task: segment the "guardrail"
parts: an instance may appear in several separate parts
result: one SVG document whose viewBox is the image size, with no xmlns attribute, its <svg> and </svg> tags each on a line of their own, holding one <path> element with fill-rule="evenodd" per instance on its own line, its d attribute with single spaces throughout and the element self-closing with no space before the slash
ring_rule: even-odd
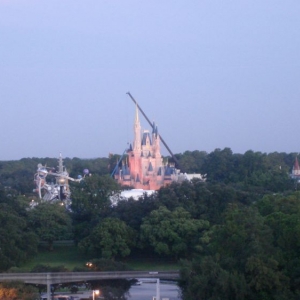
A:
<svg viewBox="0 0 300 300">
<path fill-rule="evenodd" d="M 41 284 L 46 284 L 44 285 L 52 284 L 72 282 L 76 282 L 93 280 L 110 279 L 118 279 L 141 278 L 154 278 L 175 280 L 179 279 L 179 271 L 116 271 L 112 272 L 60 272 L 38 273 L 0 273 L 0 282 L 7 281 L 21 281 L 26 283 Z"/>
</svg>

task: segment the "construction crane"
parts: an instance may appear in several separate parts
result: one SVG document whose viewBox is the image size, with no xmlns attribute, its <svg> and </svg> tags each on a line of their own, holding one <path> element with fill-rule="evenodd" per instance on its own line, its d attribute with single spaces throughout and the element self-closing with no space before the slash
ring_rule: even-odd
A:
<svg viewBox="0 0 300 300">
<path fill-rule="evenodd" d="M 127 93 L 134 103 L 135 103 L 139 110 L 145 118 L 151 127 L 154 130 L 152 122 L 150 122 L 150 121 L 144 112 L 138 104 L 134 98 L 131 94 L 132 93 L 128 92 Z M 179 162 L 166 143 L 160 134 L 159 133 L 160 139 L 161 141 L 168 151 L 177 165 L 177 166 L 180 170 L 180 166 Z"/>
<path fill-rule="evenodd" d="M 117 170 L 119 165 L 123 158 L 125 154 L 128 150 L 128 148 L 126 148 L 123 153 L 122 155 L 117 162 L 116 165 L 111 174 L 112 179 L 113 178 Z"/>
</svg>

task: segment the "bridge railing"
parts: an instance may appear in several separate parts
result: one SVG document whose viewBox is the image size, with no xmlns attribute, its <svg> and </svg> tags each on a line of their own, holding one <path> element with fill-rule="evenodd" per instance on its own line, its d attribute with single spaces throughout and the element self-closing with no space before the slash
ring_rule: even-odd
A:
<svg viewBox="0 0 300 300">
<path fill-rule="evenodd" d="M 26 283 L 41 284 L 53 284 L 71 282 L 76 282 L 93 280 L 110 279 L 119 279 L 142 278 L 157 278 L 162 279 L 177 280 L 179 277 L 179 271 L 114 271 L 112 272 L 60 272 L 38 273 L 0 273 L 0 282 L 7 281 L 21 281 Z"/>
</svg>

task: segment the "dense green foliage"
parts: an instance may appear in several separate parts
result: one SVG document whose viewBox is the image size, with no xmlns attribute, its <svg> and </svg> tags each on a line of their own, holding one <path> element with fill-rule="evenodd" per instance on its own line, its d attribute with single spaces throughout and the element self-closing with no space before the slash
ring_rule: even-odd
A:
<svg viewBox="0 0 300 300">
<path fill-rule="evenodd" d="M 80 183 L 72 183 L 72 212 L 67 211 L 60 205 L 41 204 L 30 210 L 28 204 L 34 196 L 31 191 L 34 186 L 32 179 L 38 162 L 53 166 L 57 164 L 56 159 L 24 159 L 14 162 L 0 162 L 0 181 L 2 185 L 0 192 L 0 220 L 1 224 L 0 245 L 0 269 L 4 271 L 18 266 L 37 252 L 39 243 L 48 242 L 50 250 L 54 240 L 73 239 L 79 250 L 88 254 L 90 258 L 120 260 L 134 254 L 140 257 L 159 257 L 174 261 L 181 259 L 181 284 L 183 299 L 203 299 L 207 300 L 224 299 L 266 300 L 271 299 L 300 299 L 300 200 L 297 185 L 289 176 L 296 154 L 274 153 L 270 154 L 248 151 L 244 154 L 233 154 L 229 148 L 215 150 L 210 153 L 195 151 L 176 155 L 185 172 L 207 174 L 207 182 L 202 182 L 196 179 L 178 184 L 174 183 L 161 189 L 151 196 L 144 195 L 138 202 L 132 199 L 120 201 L 117 206 L 111 206 L 110 197 L 120 191 L 121 187 L 108 176 L 117 157 L 113 155 L 108 159 L 81 160 L 77 158 L 64 160 L 71 176 L 75 177 L 85 168 L 90 169 L 92 176 L 87 177 Z"/>
<path fill-rule="evenodd" d="M 119 191 L 120 187 L 111 177 L 107 176 L 91 175 L 93 176 L 88 177 L 79 184 L 73 186 L 72 191 L 72 213 L 75 243 L 77 243 L 84 238 L 88 237 L 92 232 L 93 228 L 107 215 L 110 210 L 111 205 L 110 196 Z"/>
<path fill-rule="evenodd" d="M 8 194 L 4 191 L 0 191 L 0 271 L 6 270 L 12 266 L 16 266 L 35 255 L 37 251 L 38 238 L 30 228 L 27 217 L 29 212 L 25 209 L 28 208 L 28 202 L 26 207 L 24 204 L 24 197 Z"/>
<path fill-rule="evenodd" d="M 248 187 L 255 188 L 263 193 L 266 191 L 281 192 L 292 188 L 292 183 L 286 175 L 291 171 L 296 155 L 296 153 L 289 154 L 276 152 L 267 154 L 250 150 L 242 154 L 233 154 L 230 148 L 224 148 L 223 150 L 217 149 L 210 153 L 195 151 L 187 151 L 182 154 L 176 156 L 183 170 L 188 173 L 198 173 L 207 174 L 207 178 L 211 182 L 230 184 L 234 184 L 240 186 L 244 189 Z"/>
<path fill-rule="evenodd" d="M 53 242 L 59 239 L 63 240 L 67 240 L 72 239 L 71 217 L 69 213 L 65 209 L 62 205 L 55 203 L 56 204 L 45 203 L 41 203 L 33 209 L 28 211 L 28 221 L 31 228 L 41 240 L 48 243 L 49 250 L 53 250 Z"/>
<path fill-rule="evenodd" d="M 187 151 L 181 154 L 175 155 L 179 162 L 183 172 L 190 173 L 198 173 L 207 174 L 208 180 L 212 182 L 217 182 L 241 184 L 245 187 L 249 185 L 254 186 L 263 190 L 282 191 L 291 188 L 291 183 L 285 175 L 290 172 L 295 159 L 296 153 L 289 154 L 276 152 L 267 154 L 250 150 L 242 154 L 232 153 L 231 148 L 224 148 L 223 150 L 217 149 L 210 153 L 202 151 Z M 55 168 L 58 164 L 58 158 L 51 158 L 26 158 L 16 161 L 0 161 L 0 185 L 16 190 L 21 194 L 31 195 L 34 187 L 33 180 L 33 176 L 39 163 Z M 109 158 L 79 159 L 80 158 L 65 158 L 64 163 L 71 176 L 75 178 L 87 168 L 91 174 L 104 175 L 110 175 L 120 155 L 110 155 Z"/>
<path fill-rule="evenodd" d="M 122 221 L 116 218 L 105 218 L 103 221 L 98 223 L 93 229 L 89 236 L 81 240 L 78 246 L 84 252 L 88 253 L 94 257 L 98 257 L 99 256 L 108 259 L 114 259 L 117 257 L 125 257 L 129 255 L 131 251 L 130 249 L 135 245 L 135 234 L 133 229 L 132 229 Z"/>
<path fill-rule="evenodd" d="M 298 283 L 300 278 L 299 265 L 300 252 L 299 241 L 299 201 L 295 201 L 300 194 L 296 193 L 287 197 L 273 196 L 272 202 L 269 195 L 251 205 L 241 205 L 235 204 L 229 205 L 223 214 L 223 220 L 220 224 L 212 226 L 208 233 L 208 241 L 201 254 L 196 256 L 190 261 L 183 262 L 181 281 L 181 285 L 185 299 L 194 299 L 195 295 L 199 299 L 298 299 L 300 288 Z M 288 207 L 284 213 L 279 206 L 285 206 L 286 202 Z M 269 213 L 264 209 L 268 203 Z"/>
<path fill-rule="evenodd" d="M 188 257 L 195 249 L 202 237 L 203 231 L 209 227 L 209 223 L 210 222 L 198 219 L 192 219 L 190 213 L 181 207 L 178 207 L 173 211 L 168 210 L 165 206 L 160 206 L 159 209 L 152 211 L 149 216 L 144 219 L 140 229 L 141 241 L 150 245 L 156 253 L 171 256 L 177 259 L 180 257 Z"/>
</svg>

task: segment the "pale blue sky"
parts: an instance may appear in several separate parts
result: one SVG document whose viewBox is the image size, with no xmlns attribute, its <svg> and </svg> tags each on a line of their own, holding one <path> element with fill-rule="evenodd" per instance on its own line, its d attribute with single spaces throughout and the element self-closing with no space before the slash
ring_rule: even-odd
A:
<svg viewBox="0 0 300 300">
<path fill-rule="evenodd" d="M 159 131 L 174 153 L 197 150 L 210 152 L 217 148 L 230 147 L 234 153 L 243 153 L 248 150 L 267 152 L 299 152 L 300 139 L 298 135 L 300 91 L 300 1 L 255 0 L 247 1 L 195 1 L 87 0 L 83 1 L 57 0 L 0 0 L 0 92 L 1 124 L 0 137 L 1 145 L 0 160 L 19 159 L 25 157 L 57 157 L 61 151 L 63 157 L 77 157 L 84 158 L 107 157 L 109 152 L 121 154 L 133 137 L 134 104 L 126 94 L 129 90 L 151 120 L 155 120 L 159 127 Z M 150 129 L 141 115 L 142 127 Z M 162 145 L 163 155 L 167 153 Z"/>
</svg>

